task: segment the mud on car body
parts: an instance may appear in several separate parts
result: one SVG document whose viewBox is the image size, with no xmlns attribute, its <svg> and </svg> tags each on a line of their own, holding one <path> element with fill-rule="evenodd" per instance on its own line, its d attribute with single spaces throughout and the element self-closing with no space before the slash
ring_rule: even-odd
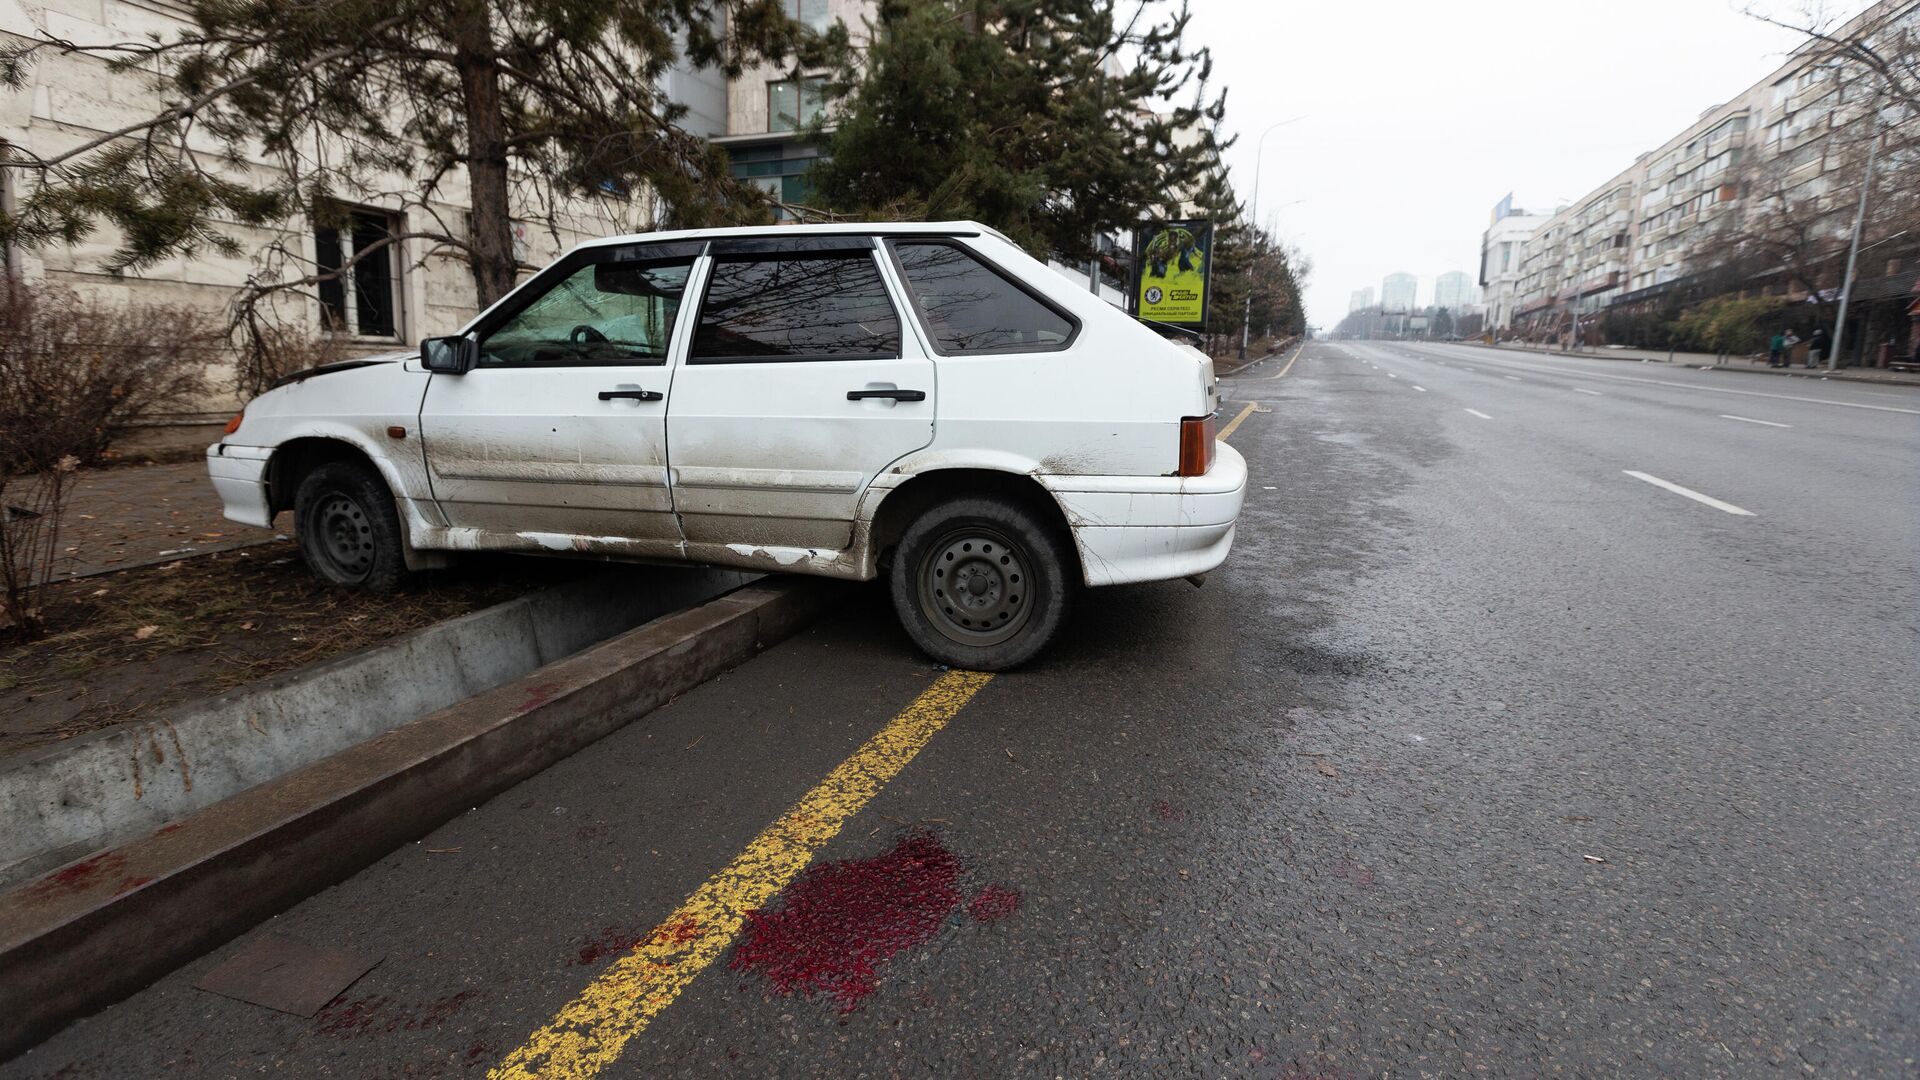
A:
<svg viewBox="0 0 1920 1080">
<path fill-rule="evenodd" d="M 1221 564 L 1230 547 L 1247 477 L 1243 459 L 1213 437 L 1218 392 L 1210 361 L 1196 350 L 1169 342 L 974 222 L 685 231 L 585 243 L 529 279 L 453 336 L 426 340 L 419 351 L 299 375 L 252 401 L 207 458 L 228 518 L 260 526 L 290 508 L 304 558 L 317 575 L 343 585 L 382 589 L 459 551 L 488 550 L 699 563 L 861 580 L 886 576 L 903 626 L 926 654 L 954 666 L 998 670 L 1030 660 L 1058 633 L 1077 588 L 1196 576 Z"/>
</svg>

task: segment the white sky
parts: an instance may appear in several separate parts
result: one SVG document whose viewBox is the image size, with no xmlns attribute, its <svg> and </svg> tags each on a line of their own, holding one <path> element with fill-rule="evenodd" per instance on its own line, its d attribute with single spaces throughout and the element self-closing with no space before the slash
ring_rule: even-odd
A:
<svg viewBox="0 0 1920 1080">
<path fill-rule="evenodd" d="M 1519 208 L 1549 211 L 1590 191 L 1718 104 L 1769 73 L 1796 42 L 1794 35 L 1743 15 L 1737 0 L 1377 0 L 1193 0 L 1188 42 L 1212 48 L 1216 81 L 1228 89 L 1227 127 L 1242 137 L 1226 157 L 1242 199 L 1251 198 L 1260 131 L 1275 121 L 1305 115 L 1267 136 L 1257 212 L 1314 262 L 1307 295 L 1309 322 L 1329 329 L 1346 313 L 1350 293 L 1400 269 L 1418 276 L 1421 304 L 1431 300 L 1434 276 L 1456 268 L 1477 278 L 1479 239 L 1494 204 L 1511 189 Z M 1844 15 L 1865 8 L 1863 0 L 1836 0 Z"/>
</svg>

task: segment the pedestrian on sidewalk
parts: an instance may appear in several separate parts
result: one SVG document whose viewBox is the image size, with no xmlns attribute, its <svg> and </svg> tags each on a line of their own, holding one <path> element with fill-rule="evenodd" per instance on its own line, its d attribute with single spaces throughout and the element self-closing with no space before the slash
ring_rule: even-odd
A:
<svg viewBox="0 0 1920 1080">
<path fill-rule="evenodd" d="M 1828 337 L 1824 327 L 1816 326 L 1809 337 L 1809 347 L 1805 367 L 1810 370 L 1823 362 L 1828 344 Z"/>
<path fill-rule="evenodd" d="M 1783 366 L 1783 358 L 1785 353 L 1787 337 L 1787 331 L 1783 329 L 1771 337 L 1769 345 L 1768 365 L 1771 369 Z"/>
</svg>

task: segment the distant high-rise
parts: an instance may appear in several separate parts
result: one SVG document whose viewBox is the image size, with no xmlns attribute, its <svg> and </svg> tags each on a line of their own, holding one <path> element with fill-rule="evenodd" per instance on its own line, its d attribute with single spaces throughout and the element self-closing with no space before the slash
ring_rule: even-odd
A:
<svg viewBox="0 0 1920 1080">
<path fill-rule="evenodd" d="M 1373 307 L 1374 301 L 1374 289 L 1369 286 L 1352 292 L 1350 299 L 1349 313 Z"/>
<path fill-rule="evenodd" d="M 1451 271 L 1438 276 L 1435 283 L 1434 306 L 1438 308 L 1446 308 L 1457 315 L 1465 308 L 1477 302 L 1472 279 L 1465 272 Z"/>
<path fill-rule="evenodd" d="M 1387 312 L 1406 312 L 1414 309 L 1417 291 L 1417 278 L 1409 273 L 1397 272 L 1386 275 L 1382 283 L 1380 306 Z"/>
</svg>

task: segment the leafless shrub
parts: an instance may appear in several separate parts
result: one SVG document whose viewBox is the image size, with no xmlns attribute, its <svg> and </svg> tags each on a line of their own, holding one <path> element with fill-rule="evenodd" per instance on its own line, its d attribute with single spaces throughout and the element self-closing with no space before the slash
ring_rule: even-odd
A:
<svg viewBox="0 0 1920 1080">
<path fill-rule="evenodd" d="M 241 345 L 236 368 L 236 389 L 241 400 L 250 400 L 269 389 L 284 376 L 308 368 L 348 358 L 356 352 L 340 339 L 301 328 L 267 322 L 250 313 L 248 317 L 240 320 L 236 330 Z"/>
<path fill-rule="evenodd" d="M 44 613 L 34 600 L 54 574 L 61 517 L 77 468 L 97 460 L 108 448 L 115 428 L 152 414 L 193 404 L 206 387 L 199 351 L 208 343 L 203 319 L 188 309 L 94 303 L 65 292 L 0 274 L 0 604 L 15 633 L 31 636 L 44 627 Z"/>
</svg>

